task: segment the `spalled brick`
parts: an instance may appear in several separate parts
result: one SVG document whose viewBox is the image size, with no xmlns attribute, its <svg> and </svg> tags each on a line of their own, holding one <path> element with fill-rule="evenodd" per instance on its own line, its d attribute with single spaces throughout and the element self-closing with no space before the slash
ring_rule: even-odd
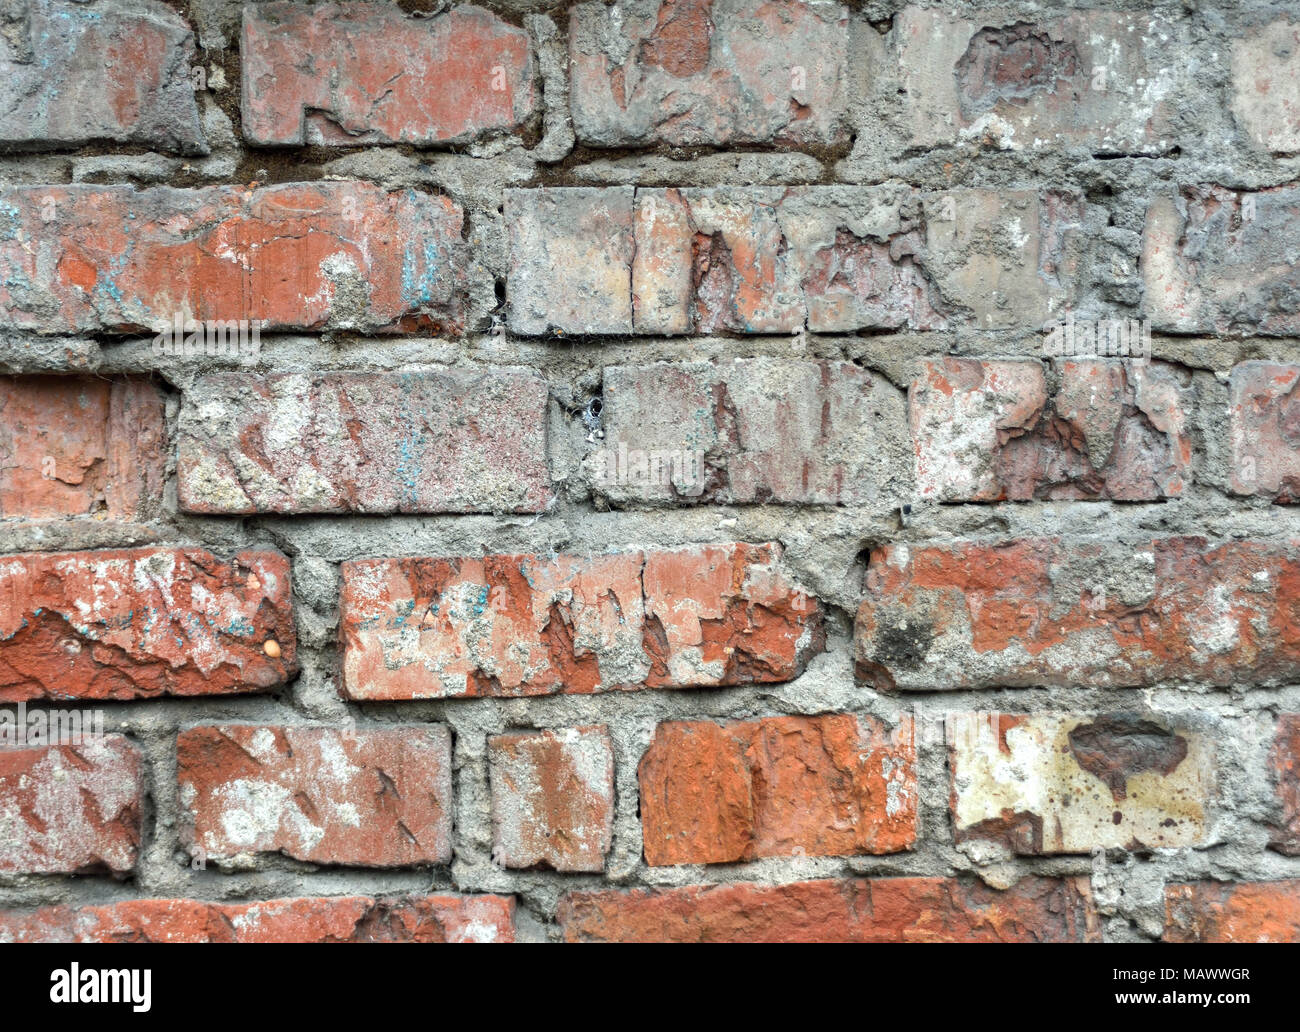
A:
<svg viewBox="0 0 1300 1032">
<path fill-rule="evenodd" d="M 178 496 L 185 511 L 216 514 L 301 513 L 542 512 L 551 498 L 546 456 L 547 385 L 532 372 L 506 368 L 406 373 L 271 374 L 222 373 L 201 377 L 185 395 L 180 422 L 178 453 Z"/>
<path fill-rule="evenodd" d="M 781 885 L 734 884 L 653 890 L 577 892 L 562 899 L 558 914 L 567 941 L 667 942 L 1000 942 L 1099 941 L 1099 925 L 1087 879 L 1024 878 L 1005 892 L 977 883 L 936 877 L 807 881 Z"/>
<path fill-rule="evenodd" d="M 230 725 L 194 728 L 177 736 L 177 759 L 180 799 L 192 822 L 191 849 L 209 860 L 247 861 L 258 854 L 279 853 L 302 861 L 372 867 L 391 867 L 445 863 L 451 859 L 452 793 L 450 732 L 443 726 L 343 732 L 335 729 Z"/>
<path fill-rule="evenodd" d="M 295 625 L 292 610 L 289 564 L 282 554 L 247 550 L 228 562 L 198 548 L 166 549 L 157 548 L 6 556 L 0 559 L 0 703 L 40 698 L 121 700 L 162 696 L 196 696 L 263 691 L 285 683 L 297 672 Z"/>
<path fill-rule="evenodd" d="M 94 4 L 61 0 L 17 0 L 4 8 L 5 31 L 0 34 L 0 145 L 51 148 L 75 147 L 97 140 L 140 145 L 188 154 L 206 154 L 208 150 L 202 130 L 189 66 L 194 57 L 193 37 L 184 20 L 165 4 L 151 0 L 98 0 Z"/>
<path fill-rule="evenodd" d="M 140 751 L 121 735 L 86 738 L 78 744 L 13 750 L 0 749 L 0 872 L 26 874 L 129 873 L 136 865 L 141 835 L 144 780 Z"/>
<path fill-rule="evenodd" d="M 1125 712 L 1093 716 L 1032 714 L 962 713 L 946 717 L 952 787 L 951 808 L 956 842 L 995 841 L 1020 854 L 1089 853 L 1094 849 L 1186 847 L 1206 842 L 1209 804 L 1216 794 L 1212 745 L 1205 735 Z"/>
<path fill-rule="evenodd" d="M 798 146 L 835 144 L 847 138 L 848 61 L 849 33 L 847 8 L 837 3 L 765 2 L 758 0 L 631 0 L 615 7 L 585 2 L 571 9 L 569 32 L 573 122 L 578 141 L 596 146 L 786 144 Z"/>
<path fill-rule="evenodd" d="M 263 329 L 345 329 L 365 332 L 459 329 L 463 302 L 462 209 L 448 199 L 407 189 L 390 193 L 362 182 L 318 182 L 251 188 L 223 186 L 186 190 L 162 187 L 139 190 L 125 186 L 31 186 L 0 189 L 0 326 L 46 332 L 156 332 L 181 317 L 207 321 L 259 321 Z"/>
<path fill-rule="evenodd" d="M 1140 543 L 1030 538 L 1007 542 L 971 542 L 919 547 L 896 545 L 872 550 L 855 632 L 858 677 L 879 687 L 923 690 L 1031 686 L 1146 686 L 1168 681 L 1216 685 L 1288 683 L 1300 675 L 1300 543 L 1238 542 L 1211 544 L 1200 538 L 1174 537 Z"/>
<path fill-rule="evenodd" d="M 1294 154 L 1300 151 L 1300 76 L 1296 72 L 1297 55 L 1300 51 L 1300 19 L 1292 21 L 1281 20 L 1250 30 L 1242 37 L 1233 41 L 1231 49 L 1232 98 L 1231 107 L 1237 121 L 1248 139 L 1261 148 L 1276 154 Z"/>
<path fill-rule="evenodd" d="M 821 604 L 798 589 L 782 572 L 778 545 L 729 544 L 591 556 L 496 556 L 449 559 L 378 559 L 343 563 L 342 625 L 344 694 L 353 700 L 378 700 L 585 693 L 617 689 L 706 687 L 791 680 L 824 644 Z"/>
<path fill-rule="evenodd" d="M 465 142 L 493 131 L 515 129 L 532 114 L 536 101 L 528 33 L 475 6 L 459 6 L 431 18 L 413 18 L 394 7 L 375 3 L 332 3 L 309 6 L 301 3 L 275 2 L 245 6 L 242 43 L 242 124 L 246 138 L 259 145 L 309 144 L 350 145 L 402 142 L 420 145 Z"/>
<path fill-rule="evenodd" d="M 634 250 L 633 227 L 633 192 L 630 187 L 523 190 L 505 190 L 504 217 L 509 233 L 508 326 L 515 333 L 536 335 L 553 332 L 572 335 L 632 333 L 631 266 Z"/>
<path fill-rule="evenodd" d="M 1231 450 L 1229 481 L 1230 489 L 1238 494 L 1266 496 L 1279 503 L 1300 503 L 1300 390 L 1300 366 L 1261 362 L 1248 362 L 1234 366 L 1230 378 L 1230 434 Z"/>
<path fill-rule="evenodd" d="M 211 903 L 180 899 L 143 899 L 102 906 L 56 906 L 28 912 L 0 911 L 0 942 L 111 943 L 133 942 L 184 943 L 514 942 L 514 897 L 436 895 L 421 897 L 376 898 L 361 896 L 281 899 L 249 903 Z"/>
<path fill-rule="evenodd" d="M 1193 401 L 1190 376 L 1164 363 L 1135 364 L 1109 359 L 1067 360 L 1055 364 L 1050 387 L 1043 365 L 1037 361 L 989 361 L 949 358 L 926 362 L 908 394 L 916 458 L 917 495 L 942 502 L 1060 499 L 1156 500 L 1180 495 L 1191 473 L 1192 445 L 1187 425 Z"/>
<path fill-rule="evenodd" d="M 561 872 L 601 872 L 612 841 L 614 809 L 614 757 L 612 743 L 604 727 L 582 727 L 548 731 L 511 733 L 487 739 L 492 802 L 493 856 L 496 862 L 508 868 L 548 867 Z"/>
<path fill-rule="evenodd" d="M 1145 288 L 1144 310 L 1157 330 L 1192 333 L 1295 335 L 1300 332 L 1300 192 L 1300 183 L 1251 192 L 1231 190 L 1214 184 L 1184 187 L 1178 197 L 1157 196 L 1147 210 L 1141 264 Z"/>
<path fill-rule="evenodd" d="M 602 418 L 604 438 L 583 464 L 593 489 L 614 503 L 698 504 L 791 503 L 842 505 L 870 504 L 888 495 L 909 478 L 906 443 L 888 433 L 888 428 L 907 424 L 905 407 L 897 389 L 883 377 L 848 362 L 787 360 L 761 358 L 719 363 L 664 363 L 641 366 L 609 366 L 604 369 Z"/>
<path fill-rule="evenodd" d="M 677 722 L 660 724 L 638 770 L 645 859 L 652 866 L 692 863 L 729 863 L 776 856 L 824 856 L 892 853 L 913 847 L 917 830 L 916 757 L 912 721 L 906 718 L 892 731 L 872 717 L 841 714 L 817 717 L 778 717 L 735 723 Z"/>
<path fill-rule="evenodd" d="M 1272 848 L 1287 855 L 1300 856 L 1300 714 L 1283 714 L 1279 717 L 1277 732 L 1270 758 L 1280 810 L 1281 821 L 1275 829 L 1270 842 Z"/>
<path fill-rule="evenodd" d="M 1203 882 L 1166 886 L 1166 909 L 1165 941 L 1173 942 L 1251 942 L 1300 943 L 1300 880 L 1233 884 L 1218 882 Z"/>
<path fill-rule="evenodd" d="M 1170 60 L 1171 46 L 1187 43 L 1187 34 L 1168 19 L 1150 11 L 1135 12 L 1081 11 L 1029 21 L 1008 11 L 986 11 L 973 20 L 936 8 L 907 7 L 896 17 L 890 41 L 896 59 L 910 147 L 923 148 L 973 141 L 1021 151 L 1062 146 L 1106 154 L 1161 154 L 1175 144 L 1173 117 L 1181 99 L 1180 62 Z"/>
<path fill-rule="evenodd" d="M 0 379 L 0 516 L 51 517 L 77 514 L 126 519 L 144 518 L 159 511 L 167 460 L 166 429 L 162 396 L 147 380 L 43 376 Z"/>
</svg>

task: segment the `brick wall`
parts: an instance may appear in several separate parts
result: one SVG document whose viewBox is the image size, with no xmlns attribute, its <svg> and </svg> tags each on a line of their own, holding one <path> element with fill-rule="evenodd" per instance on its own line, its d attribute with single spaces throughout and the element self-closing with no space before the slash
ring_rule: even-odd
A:
<svg viewBox="0 0 1300 1032">
<path fill-rule="evenodd" d="M 684 0 L 466 5 L 204 0 L 17 0 L 0 13 L 0 739 L 0 940 L 1300 940 L 1300 34 L 1290 4 L 1026 4 Z"/>
</svg>

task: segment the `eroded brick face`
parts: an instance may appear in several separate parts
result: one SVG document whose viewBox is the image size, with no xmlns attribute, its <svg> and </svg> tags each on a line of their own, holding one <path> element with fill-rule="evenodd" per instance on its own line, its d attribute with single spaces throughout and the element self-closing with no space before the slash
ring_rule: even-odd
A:
<svg viewBox="0 0 1300 1032">
<path fill-rule="evenodd" d="M 545 418 L 547 387 L 538 376 L 519 369 L 494 369 L 409 373 L 273 374 L 217 373 L 200 379 L 187 394 L 180 422 L 178 453 L 179 501 L 185 511 L 210 514 L 303 513 L 539 512 L 551 498 L 547 468 Z"/>
<path fill-rule="evenodd" d="M 1093 941 L 1099 938 L 1098 922 L 1086 879 L 1029 878 L 1002 892 L 975 883 L 943 878 L 892 878 L 812 881 L 769 886 L 747 883 L 654 890 L 575 892 L 561 900 L 558 916 L 567 941 L 644 942 L 796 942 L 819 941 L 864 942 L 1010 942 Z"/>
<path fill-rule="evenodd" d="M 572 79 L 571 106 L 578 141 L 598 146 L 668 144 L 677 146 L 770 143 L 790 145 L 828 145 L 847 138 L 848 9 L 836 3 L 764 3 L 753 0 L 632 0 L 614 7 L 584 2 L 572 8 L 569 25 L 569 55 Z"/>
<path fill-rule="evenodd" d="M 1231 374 L 1229 484 L 1234 493 L 1267 496 L 1280 503 L 1300 502 L 1300 398 L 1297 394 L 1297 385 L 1300 381 L 1300 366 L 1260 362 L 1246 362 L 1234 367 Z"/>
<path fill-rule="evenodd" d="M 1300 52 L 1300 19 L 1293 16 L 1254 28 L 1232 43 L 1231 52 L 1232 96 L 1231 107 L 1238 126 L 1250 141 L 1265 151 L 1282 154 L 1293 154 L 1300 150 L 1300 79 L 1295 70 L 1296 55 Z"/>
<path fill-rule="evenodd" d="M 191 548 L 16 555 L 0 558 L 0 701 L 9 702 L 43 698 L 116 700 L 265 691 L 287 682 L 298 670 L 288 561 L 278 553 L 249 551 L 225 561 L 204 550 Z"/>
<path fill-rule="evenodd" d="M 1058 499 L 1154 500 L 1181 495 L 1191 475 L 1193 448 L 1186 417 L 1193 404 L 1190 376 L 1164 363 L 1139 364 L 1111 359 L 1064 360 L 1053 364 L 1050 379 L 1039 361 L 991 361 L 951 358 L 927 361 L 909 393 L 919 496 L 944 502 Z"/>
<path fill-rule="evenodd" d="M 467 896 L 435 895 L 423 897 L 378 898 L 359 896 L 281 899 L 250 903 L 211 903 L 180 899 L 144 899 L 93 907 L 51 907 L 25 913 L 17 911 L 0 912 L 0 942 L 62 942 L 91 943 L 136 942 L 175 943 L 198 942 L 284 943 L 295 942 L 341 943 L 352 942 L 514 942 L 514 899 L 490 895 Z"/>
<path fill-rule="evenodd" d="M 1280 812 L 1280 820 L 1273 832 L 1270 843 L 1273 849 L 1288 855 L 1300 855 L 1300 714 L 1283 714 L 1279 717 L 1276 736 L 1270 758 Z"/>
<path fill-rule="evenodd" d="M 303 861 L 373 867 L 392 867 L 442 863 L 451 859 L 451 739 L 446 727 L 345 731 L 335 729 L 228 725 L 196 728 L 182 733 L 177 741 L 177 775 L 181 799 L 192 823 L 191 850 L 207 859 L 245 862 L 260 853 L 279 853 Z"/>
<path fill-rule="evenodd" d="M 410 190 L 387 192 L 368 183 L 321 182 L 253 188 L 224 186 L 195 189 L 70 186 L 12 187 L 0 190 L 0 327 L 47 332 L 153 333 L 179 316 L 195 320 L 260 321 L 263 329 L 450 330 L 458 329 L 462 302 L 460 239 L 464 212 L 451 200 Z"/>
<path fill-rule="evenodd" d="M 653 866 L 693 863 L 729 863 L 776 856 L 819 856 L 890 853 L 910 848 L 916 839 L 916 754 L 910 717 L 892 731 L 873 718 L 843 714 L 818 717 L 783 717 L 736 723 L 678 722 L 660 724 L 639 768 L 640 802 L 646 862 Z"/>
<path fill-rule="evenodd" d="M 1173 942 L 1300 942 L 1300 880 L 1247 883 L 1202 882 L 1167 886 L 1165 940 Z"/>
<path fill-rule="evenodd" d="M 483 559 L 397 559 L 352 561 L 343 565 L 342 628 L 344 693 L 353 700 L 518 696 L 655 688 L 699 687 L 792 680 L 824 643 L 820 604 L 794 586 L 780 566 L 778 546 L 736 544 L 593 556 L 490 556 Z"/>
<path fill-rule="evenodd" d="M 1005 543 L 964 542 L 938 546 L 893 545 L 872 551 L 855 633 L 858 676 L 879 688 L 934 689 L 1040 685 L 1141 686 L 1167 681 L 1194 681 L 1213 685 L 1287 683 L 1300 669 L 1299 556 L 1291 544 L 1252 541 L 1211 544 L 1200 538 L 1164 538 L 1125 545 L 1063 539 L 1019 539 Z"/>
<path fill-rule="evenodd" d="M 604 727 L 580 727 L 547 731 L 514 733 L 489 737 L 488 746 L 492 801 L 493 855 L 497 863 L 510 868 L 526 869 L 541 866 L 564 872 L 601 872 L 611 845 L 614 813 L 614 749 Z"/>
<path fill-rule="evenodd" d="M 128 874 L 135 866 L 140 846 L 145 785 L 143 761 L 139 750 L 123 736 L 111 735 L 100 738 L 87 738 L 79 744 L 23 749 L 0 749 L 0 871 L 9 874 L 66 874 L 93 873 Z M 0 917 L 0 937 L 5 925 Z"/>
<path fill-rule="evenodd" d="M 1200 844 L 1208 838 L 1208 805 L 1217 793 L 1212 749 L 1206 736 L 1131 713 L 1078 716 L 963 712 L 945 718 L 949 748 L 954 836 L 958 842 L 981 841 L 1000 843 L 1020 854 L 1089 853 L 1094 849 L 1180 847 Z"/>
<path fill-rule="evenodd" d="M 152 515 L 161 508 L 167 453 L 163 397 L 147 380 L 68 377 L 0 378 L 0 516 L 50 517 L 80 515 L 133 519 Z"/>
<path fill-rule="evenodd" d="M 242 124 L 248 140 L 263 145 L 304 144 L 354 145 L 397 142 L 427 144 L 468 141 L 492 131 L 515 129 L 532 113 L 536 102 L 528 34 L 482 8 L 464 5 L 432 18 L 411 18 L 396 8 L 372 3 L 331 3 L 311 6 L 293 1 L 249 5 L 244 12 L 242 46 Z"/>
</svg>

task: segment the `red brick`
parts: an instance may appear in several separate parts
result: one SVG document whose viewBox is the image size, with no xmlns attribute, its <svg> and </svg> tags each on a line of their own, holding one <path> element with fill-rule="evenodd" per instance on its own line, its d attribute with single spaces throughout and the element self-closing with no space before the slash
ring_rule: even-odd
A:
<svg viewBox="0 0 1300 1032">
<path fill-rule="evenodd" d="M 334 3 L 311 5 L 274 1 L 245 7 L 242 43 L 242 125 L 246 139 L 258 145 L 311 144 L 351 145 L 400 142 L 420 145 L 469 141 L 490 131 L 516 129 L 536 107 L 528 34 L 481 8 L 465 5 L 431 18 L 406 16 L 398 8 L 374 3 Z"/>
<path fill-rule="evenodd" d="M 152 0 L 88 4 L 61 0 L 21 0 L 6 7 L 6 33 L 0 60 L 0 144 L 51 149 L 76 147 L 99 139 L 191 154 L 207 154 L 190 70 L 195 55 L 193 37 L 186 22 L 166 5 Z"/>
<path fill-rule="evenodd" d="M 916 756 L 911 719 L 906 717 L 892 732 L 874 718 L 842 714 L 816 717 L 779 717 L 736 723 L 678 722 L 660 724 L 638 770 L 645 859 L 652 866 L 746 861 L 761 857 L 883 854 L 912 848 L 917 832 Z"/>
<path fill-rule="evenodd" d="M 504 867 L 524 869 L 543 866 L 562 872 L 601 872 L 611 844 L 614 812 L 614 754 L 609 735 L 604 727 L 579 727 L 549 731 L 512 733 L 488 738 L 488 752 L 492 800 L 493 858 Z"/>
<path fill-rule="evenodd" d="M 1172 681 L 1217 685 L 1289 683 L 1300 674 L 1300 543 L 1235 542 L 1215 544 L 1189 537 L 1129 543 L 1036 539 L 913 547 L 898 545 L 872 550 L 868 566 L 866 596 L 857 614 L 856 647 L 858 677 L 877 686 L 919 690 L 1047 685 L 1125 687 Z"/>
<path fill-rule="evenodd" d="M 162 395 L 146 380 L 43 376 L 0 379 L 0 516 L 48 517 L 78 515 L 128 519 L 147 517 L 160 509 L 167 458 L 166 431 Z"/>
<path fill-rule="evenodd" d="M 285 943 L 390 942 L 514 942 L 514 902 L 513 897 L 436 895 L 423 897 L 375 898 L 362 896 L 281 899 L 250 903 L 212 903 L 181 899 L 144 899 L 100 906 L 56 906 L 28 912 L 0 911 L 0 942 L 122 943 L 127 942 L 187 943 L 192 942 Z"/>
<path fill-rule="evenodd" d="M 266 329 L 456 330 L 462 302 L 461 209 L 447 198 L 406 190 L 389 193 L 364 182 L 319 182 L 260 187 L 219 186 L 188 190 L 161 187 L 139 190 L 125 186 L 27 186 L 0 190 L 0 271 L 0 326 L 48 332 L 156 332 L 179 315 L 197 320 L 262 320 Z"/>
<path fill-rule="evenodd" d="M 614 8 L 592 2 L 573 7 L 569 27 L 573 126 L 580 142 L 605 147 L 665 143 L 678 146 L 771 143 L 800 145 L 835 144 L 847 138 L 849 20 L 847 9 L 840 4 L 791 2 L 774 4 L 751 0 L 631 0 Z"/>
<path fill-rule="evenodd" d="M 1157 196 L 1148 208 L 1143 241 L 1144 312 L 1157 330 L 1184 333 L 1297 335 L 1300 331 L 1300 306 L 1295 302 L 1294 255 L 1290 245 L 1300 234 L 1300 184 L 1293 183 L 1259 191 L 1239 191 L 1212 184 L 1185 186 L 1177 197 Z"/>
<path fill-rule="evenodd" d="M 230 725 L 194 728 L 179 735 L 177 745 L 179 796 L 192 824 L 191 848 L 206 859 L 246 861 L 257 854 L 279 853 L 302 861 L 370 867 L 393 867 L 451 861 L 452 799 L 451 735 L 444 727 L 351 731 L 331 729 Z"/>
<path fill-rule="evenodd" d="M 972 20 L 937 8 L 910 6 L 898 13 L 889 39 L 896 62 L 909 146 L 920 149 L 969 141 L 1017 150 L 1069 147 L 1100 153 L 1162 154 L 1175 144 L 1174 117 L 1185 92 L 1181 63 L 1172 58 L 1178 47 L 1190 48 L 1186 32 L 1159 14 L 1084 10 L 1032 20 L 1004 11 L 989 11 Z"/>
<path fill-rule="evenodd" d="M 1177 848 L 1203 844 L 1209 836 L 1209 810 L 1217 791 L 1212 743 L 1204 734 L 1127 712 L 1094 716 L 1049 714 L 963 713 L 946 717 L 954 838 L 959 842 L 980 840 L 1001 843 L 1019 854 L 1087 853 L 1108 848 Z"/>
<path fill-rule="evenodd" d="M 1040 361 L 988 361 L 947 358 L 925 363 L 909 394 L 919 496 L 943 502 L 1057 499 L 1155 500 L 1181 495 L 1191 472 L 1192 446 L 1187 426 L 1192 400 L 1189 376 L 1163 363 L 1131 364 L 1119 359 L 1082 359 L 1057 362 L 1051 389 Z"/>
<path fill-rule="evenodd" d="M 558 916 L 567 941 L 704 942 L 1000 942 L 1099 941 L 1099 926 L 1087 879 L 1024 878 L 1008 891 L 996 891 L 981 884 L 936 877 L 812 881 L 772 886 L 745 883 L 655 890 L 576 892 L 562 899 Z"/>
<path fill-rule="evenodd" d="M 1281 814 L 1281 823 L 1275 829 L 1270 844 L 1273 849 L 1290 856 L 1300 856 L 1300 714 L 1283 714 L 1279 716 L 1277 733 L 1270 758 Z"/>
<path fill-rule="evenodd" d="M 136 864 L 141 835 L 142 807 L 145 790 L 143 764 L 139 750 L 121 735 L 85 739 L 80 743 L 28 749 L 0 749 L 0 872 L 24 874 L 129 873 Z"/>
<path fill-rule="evenodd" d="M 343 563 L 342 625 L 344 694 L 353 700 L 377 700 L 584 693 L 618 689 L 706 687 L 791 680 L 824 644 L 821 605 L 795 587 L 781 570 L 779 545 L 728 544 L 593 556 L 490 556 L 483 558 L 365 560 Z"/>
<path fill-rule="evenodd" d="M 1231 453 L 1228 484 L 1234 493 L 1267 497 L 1279 503 L 1300 503 L 1300 391 L 1300 366 L 1261 362 L 1246 362 L 1234 367 L 1231 374 L 1230 427 Z"/>
<path fill-rule="evenodd" d="M 38 698 L 119 700 L 167 695 L 192 696 L 263 691 L 285 683 L 297 672 L 295 632 L 288 561 L 279 553 L 246 551 L 228 562 L 198 548 L 170 549 L 157 548 L 7 556 L 0 559 L 0 701 L 11 702 Z"/>
<path fill-rule="evenodd" d="M 1278 154 L 1293 154 L 1300 151 L 1300 79 L 1295 70 L 1296 55 L 1300 48 L 1300 20 L 1293 12 L 1289 19 L 1281 19 L 1248 31 L 1231 45 L 1232 110 L 1237 122 L 1249 140 L 1262 149 Z"/>
<path fill-rule="evenodd" d="M 1300 942 L 1300 880 L 1233 884 L 1218 882 L 1204 882 L 1166 886 L 1166 913 L 1165 940 L 1173 942 Z"/>
<path fill-rule="evenodd" d="M 305 513 L 542 512 L 552 498 L 546 456 L 547 385 L 532 372 L 506 368 L 402 373 L 271 374 L 219 373 L 199 378 L 185 395 L 180 422 L 178 453 L 178 494 L 182 510 L 208 514 Z"/>
</svg>

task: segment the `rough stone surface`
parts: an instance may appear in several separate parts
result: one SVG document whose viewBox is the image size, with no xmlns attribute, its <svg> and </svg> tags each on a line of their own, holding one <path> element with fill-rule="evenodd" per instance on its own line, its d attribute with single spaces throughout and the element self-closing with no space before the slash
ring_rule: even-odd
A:
<svg viewBox="0 0 1300 1032">
<path fill-rule="evenodd" d="M 523 370 L 493 368 L 396 374 L 346 373 L 328 375 L 219 373 L 203 378 L 186 397 L 179 434 L 178 469 L 180 506 L 188 512 L 227 514 L 284 513 L 540 512 L 550 500 L 545 434 L 546 386 L 536 375 Z"/>
<path fill-rule="evenodd" d="M 770 545 L 731 544 L 660 551 L 632 551 L 592 556 L 489 556 L 483 559 L 396 559 L 355 561 L 344 564 L 342 607 L 343 691 L 353 700 L 376 700 L 585 693 L 622 689 L 708 687 L 751 682 L 774 683 L 793 679 L 824 643 L 821 607 L 787 578 L 780 565 L 780 549 Z"/>
<path fill-rule="evenodd" d="M 911 848 L 917 835 L 916 757 L 913 726 L 909 718 L 892 731 L 873 718 L 841 714 L 818 717 L 782 717 L 742 723 L 680 722 L 660 724 L 639 768 L 640 801 L 646 862 L 653 866 L 693 863 L 728 863 L 775 856 L 816 856 L 889 853 Z"/>
<path fill-rule="evenodd" d="M 1300 396 L 1296 393 L 1300 379 L 1300 366 L 1248 361 L 1234 367 L 1231 374 L 1230 425 L 1231 460 L 1229 482 L 1232 490 L 1243 495 L 1260 495 L 1281 503 L 1300 503 Z"/>
<path fill-rule="evenodd" d="M 177 744 L 177 775 L 180 797 L 192 823 L 192 852 L 209 860 L 247 862 L 256 854 L 277 852 L 303 861 L 373 867 L 391 867 L 445 863 L 451 859 L 452 788 L 451 735 L 442 727 L 344 731 L 334 729 L 229 725 L 195 728 L 180 734 Z"/>
<path fill-rule="evenodd" d="M 0 872 L 24 874 L 130 873 L 136 865 L 142 834 L 144 771 L 141 752 L 121 735 L 110 735 L 100 738 L 88 738 L 79 744 L 23 749 L 0 749 Z M 4 926 L 0 918 L 0 937 Z"/>
<path fill-rule="evenodd" d="M 600 726 L 495 735 L 488 742 L 492 802 L 493 856 L 503 867 L 525 869 L 543 866 L 562 872 L 601 872 L 611 845 L 614 813 L 614 750 L 607 731 Z"/>
<path fill-rule="evenodd" d="M 1300 18 L 1278 20 L 1251 30 L 1231 43 L 1232 98 L 1231 107 L 1238 124 L 1247 138 L 1262 149 L 1279 154 L 1294 154 L 1300 151 L 1300 76 L 1296 72 L 1297 55 L 1300 51 Z"/>
<path fill-rule="evenodd" d="M 1215 798 L 1216 773 L 1210 744 L 1204 736 L 1128 713 L 1081 716 L 966 713 L 952 715 L 945 720 L 950 753 L 954 838 L 959 842 L 979 840 L 1002 843 L 1019 854 L 1085 853 L 1105 848 L 1172 848 L 1204 844 L 1210 823 L 1206 805 Z"/>
<path fill-rule="evenodd" d="M 1300 880 L 1236 884 L 1219 882 L 1205 882 L 1167 886 L 1166 895 L 1167 921 L 1164 938 L 1172 942 L 1210 942 L 1291 943 L 1300 942 Z"/>
<path fill-rule="evenodd" d="M 153 549 L 18 555 L 0 558 L 0 701 L 76 699 L 120 700 L 168 695 L 193 696 L 265 691 L 287 682 L 298 670 L 288 561 L 279 553 L 247 551 L 226 562 L 201 549 Z"/>
<path fill-rule="evenodd" d="M 467 141 L 494 130 L 514 130 L 531 115 L 536 102 L 528 34 L 482 8 L 463 5 L 431 18 L 411 18 L 394 7 L 370 3 L 329 3 L 310 6 L 292 1 L 248 5 L 244 11 L 242 45 L 242 125 L 248 141 L 261 145 L 310 144 L 349 145 L 400 142 L 421 145 Z"/>
<path fill-rule="evenodd" d="M 1279 716 L 1277 733 L 1270 757 L 1272 773 L 1276 780 L 1277 799 L 1280 805 L 1280 821 L 1273 834 L 1270 843 L 1273 849 L 1290 856 L 1300 855 L 1300 714 L 1290 713 Z"/>
</svg>

